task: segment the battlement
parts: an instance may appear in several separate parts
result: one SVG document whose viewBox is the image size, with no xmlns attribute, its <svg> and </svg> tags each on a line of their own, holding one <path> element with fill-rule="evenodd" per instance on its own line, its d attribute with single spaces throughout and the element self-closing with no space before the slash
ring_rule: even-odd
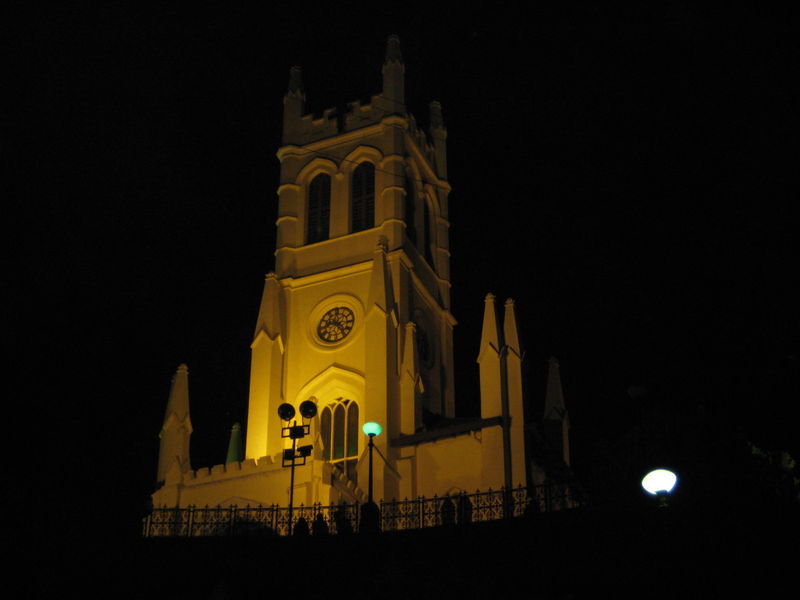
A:
<svg viewBox="0 0 800 600">
<path fill-rule="evenodd" d="M 299 110 L 292 114 L 285 115 L 284 121 L 283 144 L 301 146 L 381 123 L 387 117 L 393 115 L 404 117 L 411 115 L 399 114 L 395 109 L 395 103 L 386 100 L 382 94 L 377 94 L 372 96 L 369 103 L 364 104 L 359 100 L 348 102 L 345 108 L 333 107 L 324 109 L 321 113 L 300 114 Z"/>
<path fill-rule="evenodd" d="M 289 131 L 284 133 L 284 143 L 301 146 L 382 123 L 384 119 L 395 114 L 385 109 L 382 95 L 373 95 L 370 104 L 363 104 L 358 100 L 347 103 L 345 111 L 335 107 L 326 108 L 321 113 L 308 113 L 288 123 Z M 403 120 L 407 131 L 425 157 L 431 164 L 435 164 L 435 149 L 429 140 L 428 134 L 418 125 L 415 117 L 409 113 L 397 116 Z"/>
<path fill-rule="evenodd" d="M 211 467 L 204 467 L 184 473 L 183 481 L 184 485 L 191 485 L 196 482 L 210 483 L 216 480 L 222 480 L 234 477 L 238 477 L 249 474 L 254 474 L 275 469 L 281 466 L 275 457 L 265 456 L 258 459 L 247 459 L 240 462 L 232 462 L 225 464 L 218 464 Z"/>
<path fill-rule="evenodd" d="M 284 143 L 288 144 L 303 145 L 379 123 L 389 114 L 382 102 L 380 95 L 374 95 L 369 104 L 363 105 L 357 100 L 349 103 L 344 111 L 336 107 L 327 108 L 320 114 L 305 114 L 296 119 L 286 119 L 284 126 Z"/>
</svg>

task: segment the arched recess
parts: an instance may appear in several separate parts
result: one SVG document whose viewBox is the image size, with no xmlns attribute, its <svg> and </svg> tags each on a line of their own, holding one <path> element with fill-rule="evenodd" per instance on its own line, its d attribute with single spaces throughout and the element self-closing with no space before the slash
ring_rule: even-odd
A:
<svg viewBox="0 0 800 600">
<path fill-rule="evenodd" d="M 420 210 L 420 201 L 422 194 L 421 176 L 417 167 L 412 160 L 407 158 L 405 168 L 405 178 L 404 187 L 405 191 L 404 214 L 404 220 L 406 227 L 406 236 L 417 248 L 421 240 L 422 210 Z"/>
<path fill-rule="evenodd" d="M 375 224 L 375 165 L 369 161 L 364 161 L 353 171 L 351 182 L 350 233 L 362 231 L 373 228 Z"/>
<path fill-rule="evenodd" d="M 351 479 L 355 479 L 357 461 L 363 443 L 359 434 L 365 410 L 364 403 L 365 379 L 363 373 L 335 364 L 330 366 L 306 383 L 297 395 L 296 405 L 310 398 L 317 400 L 318 414 L 314 421 L 314 427 L 311 433 L 316 450 L 315 457 L 332 463 L 334 467 L 340 469 Z"/>
<path fill-rule="evenodd" d="M 423 210 L 423 231 L 422 242 L 424 246 L 423 256 L 433 270 L 436 271 L 436 266 L 434 260 L 432 247 L 435 242 L 434 234 L 435 232 L 435 214 L 431 206 L 431 202 L 427 194 L 422 198 Z"/>
<path fill-rule="evenodd" d="M 349 232 L 353 233 L 376 227 L 376 217 L 380 219 L 375 200 L 380 197 L 379 191 L 385 186 L 380 168 L 381 164 L 384 160 L 384 155 L 377 148 L 370 146 L 359 146 L 348 154 L 342 161 L 342 171 L 347 182 L 348 214 Z"/>
<path fill-rule="evenodd" d="M 318 173 L 311 181 L 308 187 L 307 202 L 306 237 L 306 243 L 310 244 L 330 239 L 331 192 L 332 186 L 332 177 L 326 173 Z"/>
<path fill-rule="evenodd" d="M 304 234 L 304 243 L 313 243 L 328 239 L 330 235 L 330 223 L 331 203 L 333 195 L 334 176 L 340 171 L 333 160 L 317 157 L 304 166 L 296 178 L 296 182 L 302 190 L 304 201 L 303 206 L 302 223 Z"/>
</svg>

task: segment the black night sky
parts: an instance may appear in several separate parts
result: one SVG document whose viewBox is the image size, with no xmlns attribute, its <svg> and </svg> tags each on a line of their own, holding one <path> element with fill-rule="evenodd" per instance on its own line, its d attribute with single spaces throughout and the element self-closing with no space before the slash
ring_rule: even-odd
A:
<svg viewBox="0 0 800 600">
<path fill-rule="evenodd" d="M 424 125 L 430 99 L 441 100 L 448 132 L 454 315 L 458 319 L 456 396 L 462 415 L 477 411 L 477 358 L 483 295 L 516 299 L 534 399 L 542 401 L 547 356 L 559 357 L 573 426 L 573 463 L 578 470 L 598 440 L 624 427 L 637 407 L 628 390 L 642 390 L 680 412 L 700 405 L 762 446 L 799 452 L 796 420 L 789 418 L 799 397 L 800 342 L 798 278 L 798 35 L 791 16 L 741 11 L 722 15 L 683 6 L 612 13 L 595 9 L 534 9 L 533 15 L 494 6 L 461 14 L 431 5 L 418 13 L 402 5 L 354 22 L 328 8 L 246 10 L 219 3 L 205 8 L 57 9 L 25 30 L 26 47 L 11 59 L 29 84 L 19 99 L 21 140 L 12 149 L 12 167 L 20 156 L 13 196 L 23 205 L 25 234 L 18 251 L 25 273 L 19 280 L 23 311 L 37 322 L 29 339 L 36 353 L 24 373 L 57 434 L 41 464 L 70 466 L 46 485 L 70 486 L 77 502 L 100 499 L 125 510 L 107 511 L 133 523 L 109 523 L 110 531 L 133 531 L 155 479 L 158 437 L 171 377 L 181 361 L 190 365 L 194 467 L 223 463 L 231 423 L 246 420 L 249 350 L 265 272 L 272 270 L 282 101 L 291 65 L 303 66 L 308 109 L 315 111 L 379 93 L 385 37 L 399 33 L 406 66 L 407 105 Z"/>
</svg>

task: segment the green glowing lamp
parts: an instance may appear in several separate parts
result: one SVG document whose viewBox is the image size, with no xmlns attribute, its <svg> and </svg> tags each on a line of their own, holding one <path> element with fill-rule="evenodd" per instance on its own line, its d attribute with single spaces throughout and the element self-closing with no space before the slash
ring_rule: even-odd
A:
<svg viewBox="0 0 800 600">
<path fill-rule="evenodd" d="M 366 422 L 362 427 L 363 433 L 370 437 L 374 437 L 380 435 L 382 431 L 382 427 L 376 422 Z"/>
</svg>

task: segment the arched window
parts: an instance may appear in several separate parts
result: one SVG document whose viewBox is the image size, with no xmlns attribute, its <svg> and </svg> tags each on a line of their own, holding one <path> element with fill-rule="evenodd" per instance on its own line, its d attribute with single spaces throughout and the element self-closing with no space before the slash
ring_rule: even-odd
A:
<svg viewBox="0 0 800 600">
<path fill-rule="evenodd" d="M 323 173 L 316 176 L 312 181 L 309 187 L 309 193 L 307 222 L 308 226 L 307 231 L 307 243 L 313 243 L 328 239 L 329 235 L 330 203 L 331 179 L 329 175 Z"/>
<path fill-rule="evenodd" d="M 432 252 L 432 245 L 433 243 L 432 234 L 431 213 L 426 199 L 423 199 L 424 235 L 424 257 L 431 267 L 435 269 Z"/>
<path fill-rule="evenodd" d="M 368 162 L 362 162 L 353 173 L 351 198 L 352 202 L 351 225 L 351 232 L 357 232 L 374 227 L 375 170 L 374 164 Z"/>
<path fill-rule="evenodd" d="M 354 481 L 356 477 L 356 465 L 358 457 L 359 435 L 359 407 L 354 401 L 340 399 L 335 403 L 325 407 L 322 411 L 320 417 L 320 433 L 322 441 L 322 451 L 323 459 L 332 463 Z"/>
<path fill-rule="evenodd" d="M 406 194 L 405 201 L 405 215 L 406 235 L 411 242 L 416 245 L 417 241 L 416 218 L 416 198 L 414 186 L 410 173 L 407 173 L 405 183 L 405 190 Z"/>
</svg>

